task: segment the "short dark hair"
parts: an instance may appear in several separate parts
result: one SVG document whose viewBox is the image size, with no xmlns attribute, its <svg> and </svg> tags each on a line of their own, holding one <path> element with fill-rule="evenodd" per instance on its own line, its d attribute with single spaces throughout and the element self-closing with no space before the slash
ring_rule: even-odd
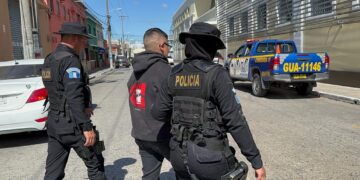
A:
<svg viewBox="0 0 360 180">
<path fill-rule="evenodd" d="M 150 36 L 154 34 L 154 33 L 158 33 L 159 34 L 167 39 L 168 39 L 168 35 L 163 31 L 159 28 L 151 28 L 147 30 L 144 35 L 143 40 L 145 40 L 145 38 Z"/>
<path fill-rule="evenodd" d="M 144 35 L 143 40 L 145 50 L 151 50 L 156 51 L 158 44 L 159 43 L 161 39 L 165 38 L 166 40 L 168 39 L 168 35 L 165 32 L 158 28 L 151 28 L 147 30 Z"/>
</svg>

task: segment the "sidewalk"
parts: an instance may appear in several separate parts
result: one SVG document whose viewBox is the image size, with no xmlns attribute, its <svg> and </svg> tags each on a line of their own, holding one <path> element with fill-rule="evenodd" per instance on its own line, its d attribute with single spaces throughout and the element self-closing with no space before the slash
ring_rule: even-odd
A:
<svg viewBox="0 0 360 180">
<path fill-rule="evenodd" d="M 89 74 L 89 78 L 90 80 L 97 77 L 101 76 L 103 74 L 112 70 L 111 68 L 107 68 L 99 71 L 97 71 L 93 73 Z"/>
<path fill-rule="evenodd" d="M 314 87 L 313 91 L 313 95 L 314 95 L 327 98 L 345 102 L 353 104 L 360 105 L 360 88 L 356 88 L 344 86 L 335 85 L 322 83 L 317 83 L 317 87 Z"/>
</svg>

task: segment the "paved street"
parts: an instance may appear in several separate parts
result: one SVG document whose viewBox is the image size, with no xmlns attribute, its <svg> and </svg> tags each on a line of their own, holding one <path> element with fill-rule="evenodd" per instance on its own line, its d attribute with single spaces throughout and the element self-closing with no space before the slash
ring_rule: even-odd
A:
<svg viewBox="0 0 360 180">
<path fill-rule="evenodd" d="M 304 98 L 289 90 L 272 90 L 267 98 L 257 98 L 250 94 L 251 87 L 249 83 L 236 83 L 237 93 L 240 97 L 244 112 L 258 146 L 262 153 L 269 179 L 360 179 L 360 106 L 331 100 L 325 98 L 313 97 Z M 126 83 L 132 70 L 123 68 L 93 79 L 91 83 L 91 88 L 93 92 L 93 101 L 96 105 L 95 115 L 93 120 L 100 131 L 101 139 L 105 140 L 106 150 L 104 154 L 107 178 L 111 180 L 132 179 L 138 180 L 141 176 L 141 162 L 136 144 L 130 134 L 131 126 Z M 0 136 L 0 179 L 6 180 L 21 179 L 37 180 L 43 178 L 44 173 L 47 145 L 47 138 L 44 132 L 36 133 L 26 133 Z M 86 169 L 81 160 L 72 151 L 66 170 L 66 179 L 72 180 L 87 179 Z M 162 179 L 175 179 L 170 163 L 166 162 L 162 170 Z M 249 170 L 248 179 L 254 179 L 254 170 Z M 239 155 L 239 149 L 237 148 L 238 157 L 244 158 Z"/>
</svg>

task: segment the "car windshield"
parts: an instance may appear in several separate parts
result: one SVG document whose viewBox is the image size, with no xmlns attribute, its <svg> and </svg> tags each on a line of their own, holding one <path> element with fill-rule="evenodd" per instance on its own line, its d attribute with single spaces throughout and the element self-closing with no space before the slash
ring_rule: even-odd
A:
<svg viewBox="0 0 360 180">
<path fill-rule="evenodd" d="M 42 65 L 15 65 L 13 66 L 6 66 L 0 67 L 0 80 L 13 79 L 19 79 L 24 78 L 37 77 L 41 76 L 41 71 Z"/>
</svg>

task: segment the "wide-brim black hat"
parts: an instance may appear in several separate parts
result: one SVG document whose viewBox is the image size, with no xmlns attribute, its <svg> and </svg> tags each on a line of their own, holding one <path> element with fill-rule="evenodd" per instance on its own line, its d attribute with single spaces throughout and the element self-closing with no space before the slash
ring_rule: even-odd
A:
<svg viewBox="0 0 360 180">
<path fill-rule="evenodd" d="M 188 38 L 194 38 L 198 37 L 199 38 L 203 38 L 211 40 L 215 43 L 217 44 L 217 48 L 220 49 L 224 49 L 226 48 L 225 45 L 220 38 L 221 33 L 218 29 L 218 28 L 210 24 L 202 22 L 199 22 L 192 24 L 189 30 L 189 32 L 184 32 L 180 33 L 179 37 L 179 41 L 183 44 L 185 44 L 185 39 Z"/>
<path fill-rule="evenodd" d="M 63 23 L 59 32 L 54 32 L 57 34 L 63 34 L 74 35 L 78 35 L 88 37 L 86 26 L 82 25 L 78 23 L 70 22 L 66 22 L 64 23 Z"/>
</svg>

